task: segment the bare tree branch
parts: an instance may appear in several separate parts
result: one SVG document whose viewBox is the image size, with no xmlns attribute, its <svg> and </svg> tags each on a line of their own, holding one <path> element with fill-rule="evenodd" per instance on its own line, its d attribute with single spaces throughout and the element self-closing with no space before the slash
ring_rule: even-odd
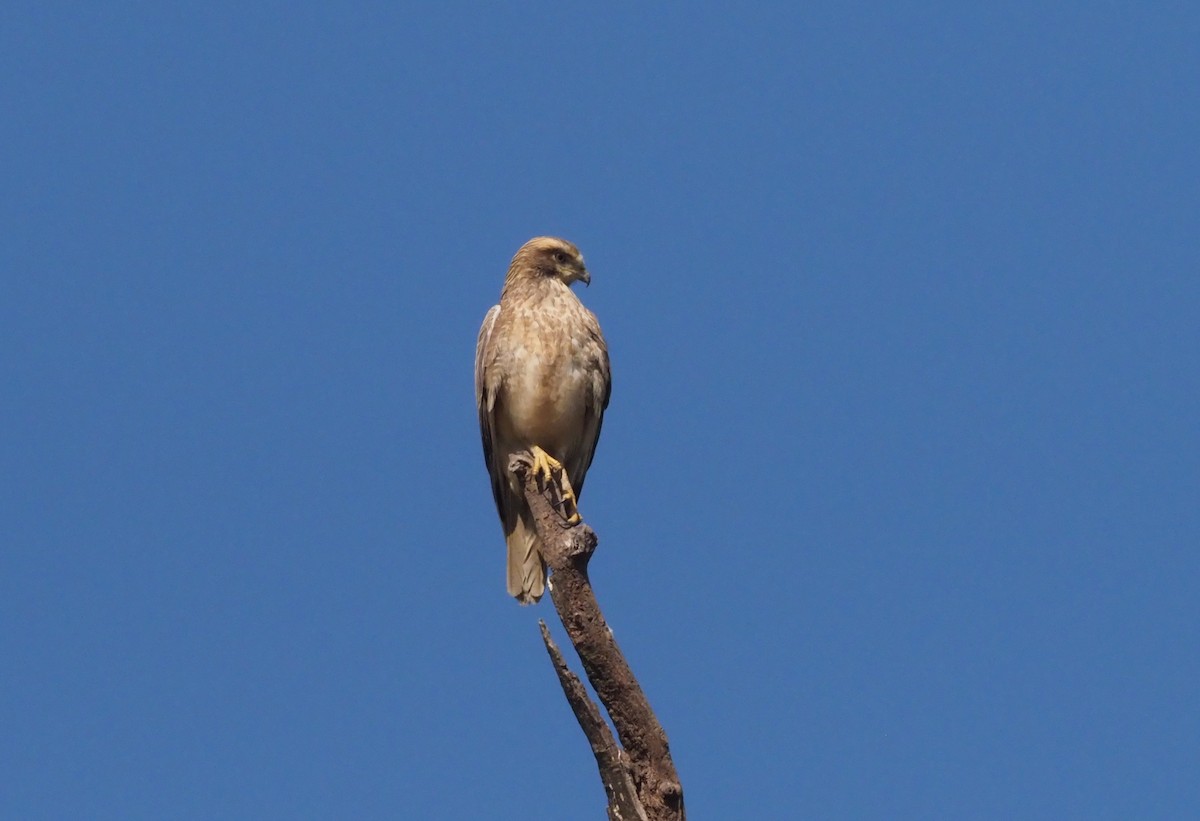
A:
<svg viewBox="0 0 1200 821">
<path fill-rule="evenodd" d="M 593 530 L 581 521 L 571 524 L 561 514 L 561 488 L 549 482 L 542 488 L 530 468 L 531 458 L 523 454 L 512 457 L 508 468 L 521 480 L 543 549 L 543 557 L 552 572 L 550 587 L 552 599 L 565 629 L 580 658 L 589 681 L 612 720 L 623 749 L 614 757 L 631 778 L 644 815 L 629 815 L 629 808 L 615 806 L 608 782 L 618 785 L 620 781 L 604 769 L 614 758 L 611 751 L 595 753 L 610 800 L 608 817 L 631 821 L 642 817 L 649 821 L 686 821 L 682 788 L 670 755 L 667 737 L 607 625 L 591 587 L 586 568 L 599 540 Z M 558 664 L 561 658 L 547 645 L 568 699 L 584 731 L 596 752 L 595 730 L 590 717 L 582 718 Z M 594 703 L 586 705 L 598 715 Z"/>
<path fill-rule="evenodd" d="M 591 745 L 608 799 L 610 821 L 649 821 L 637 795 L 630 771 L 628 757 L 620 748 L 594 702 L 590 699 L 584 686 L 577 676 L 569 669 L 558 648 L 554 643 L 544 621 L 538 620 L 543 640 L 551 659 L 564 693 L 579 723 Z"/>
</svg>

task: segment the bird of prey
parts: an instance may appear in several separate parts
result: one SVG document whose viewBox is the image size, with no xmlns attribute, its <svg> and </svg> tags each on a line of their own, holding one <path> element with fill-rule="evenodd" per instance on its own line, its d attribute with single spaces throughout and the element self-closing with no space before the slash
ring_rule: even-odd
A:
<svg viewBox="0 0 1200 821">
<path fill-rule="evenodd" d="M 485 461 L 507 544 L 507 589 L 522 605 L 537 601 L 544 594 L 546 573 L 539 541 L 521 485 L 508 469 L 510 457 L 523 451 L 531 454 L 535 473 L 549 483 L 554 472 L 562 470 L 563 507 L 569 518 L 578 520 L 577 501 L 593 457 L 610 394 L 611 378 L 607 347 L 595 315 L 584 306 L 569 286 L 575 281 L 591 282 L 578 247 L 562 239 L 538 236 L 520 248 L 510 263 L 499 303 L 487 312 L 478 337 L 475 367 L 475 388 Z"/>
</svg>

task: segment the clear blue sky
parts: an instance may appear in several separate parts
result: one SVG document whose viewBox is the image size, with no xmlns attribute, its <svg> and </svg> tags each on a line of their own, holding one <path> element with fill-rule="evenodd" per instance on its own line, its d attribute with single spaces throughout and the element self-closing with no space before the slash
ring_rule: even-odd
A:
<svg viewBox="0 0 1200 821">
<path fill-rule="evenodd" d="M 611 347 L 615 390 L 581 509 L 602 537 L 592 576 L 613 628 L 669 733 L 693 818 L 1177 818 L 1200 813 L 1200 49 L 1200 13 L 1187 3 L 978 4 L 519 4 L 159 4 L 9 3 L 0 14 L 0 378 L 0 816 L 7 818 L 336 818 L 601 819 L 604 796 L 587 746 L 560 693 L 535 628 L 551 607 L 520 608 L 504 594 L 504 548 L 481 457 L 471 383 L 475 335 L 515 249 L 534 234 L 564 235 L 584 249 L 594 281 L 582 298 L 599 315 Z"/>
</svg>

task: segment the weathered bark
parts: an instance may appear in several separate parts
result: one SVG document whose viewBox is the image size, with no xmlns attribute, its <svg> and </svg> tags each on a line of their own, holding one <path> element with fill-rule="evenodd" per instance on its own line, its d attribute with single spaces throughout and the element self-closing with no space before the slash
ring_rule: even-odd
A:
<svg viewBox="0 0 1200 821">
<path fill-rule="evenodd" d="M 670 755 L 667 737 L 606 623 L 588 580 L 587 566 L 599 540 L 593 530 L 581 521 L 571 524 L 561 515 L 561 489 L 550 482 L 541 488 L 529 469 L 530 458 L 521 455 L 513 457 L 508 468 L 522 481 L 550 573 L 551 598 L 589 680 L 610 717 L 620 742 L 618 746 L 578 678 L 568 670 L 543 623 L 543 637 L 567 699 L 592 747 L 609 800 L 609 818 L 624 821 L 686 821 L 682 788 Z M 629 797 L 627 784 L 631 784 L 636 795 Z"/>
<path fill-rule="evenodd" d="M 631 777 L 628 757 L 618 746 L 609 728 L 578 677 L 570 670 L 553 640 L 544 622 L 539 620 L 542 637 L 565 695 L 592 748 L 608 799 L 608 814 L 610 821 L 648 821 Z"/>
</svg>

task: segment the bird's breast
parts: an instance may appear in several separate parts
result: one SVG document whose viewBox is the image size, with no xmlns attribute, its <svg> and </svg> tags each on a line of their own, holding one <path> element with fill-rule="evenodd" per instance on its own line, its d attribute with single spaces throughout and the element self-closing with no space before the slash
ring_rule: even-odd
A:
<svg viewBox="0 0 1200 821">
<path fill-rule="evenodd" d="M 553 329 L 539 328 L 540 333 L 527 333 L 516 335 L 522 342 L 506 352 L 508 381 L 504 388 L 502 400 L 513 438 L 523 446 L 538 445 L 559 459 L 578 436 L 588 400 L 590 381 L 585 365 L 571 345 L 569 335 L 555 333 Z"/>
</svg>

